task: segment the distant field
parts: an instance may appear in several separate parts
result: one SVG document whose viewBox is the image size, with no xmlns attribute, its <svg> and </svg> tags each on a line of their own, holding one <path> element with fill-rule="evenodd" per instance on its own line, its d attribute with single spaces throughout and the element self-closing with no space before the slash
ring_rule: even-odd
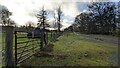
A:
<svg viewBox="0 0 120 68">
<path fill-rule="evenodd" d="M 74 33 L 65 33 L 57 39 L 59 40 L 53 43 L 56 46 L 54 46 L 52 54 L 56 55 L 60 54 L 58 55 L 62 55 L 65 57 L 59 57 L 59 58 L 55 56 L 53 57 L 34 57 L 34 56 L 29 60 L 28 61 L 21 64 L 21 65 L 26 66 L 116 66 L 117 64 L 117 56 L 114 55 L 117 54 L 117 44 L 114 44 L 102 41 L 99 41 L 91 39 L 85 35 L 81 34 L 77 35 Z M 114 56 L 116 57 L 111 57 Z"/>
</svg>

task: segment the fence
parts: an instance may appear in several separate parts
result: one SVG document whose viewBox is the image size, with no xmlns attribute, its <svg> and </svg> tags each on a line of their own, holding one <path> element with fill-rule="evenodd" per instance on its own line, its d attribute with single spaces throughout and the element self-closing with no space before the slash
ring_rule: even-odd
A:
<svg viewBox="0 0 120 68">
<path fill-rule="evenodd" d="M 2 29 L 1 33 L 3 37 L 1 38 L 2 40 L 1 44 L 2 44 L 2 66 L 13 66 L 18 64 L 22 62 L 31 57 L 34 52 L 36 49 L 36 47 L 39 48 L 39 46 L 37 46 L 37 44 L 40 45 L 40 39 L 35 39 L 31 38 L 33 39 L 28 39 L 27 36 L 27 31 L 29 30 L 23 29 L 14 29 L 14 27 L 10 26 L 6 26 L 8 27 L 2 27 Z"/>
<path fill-rule="evenodd" d="M 6 37 L 4 44 L 5 42 L 5 48 L 4 46 L 5 50 L 5 55 L 4 53 L 5 59 L 5 66 L 9 66 L 18 65 L 18 64 L 23 62 L 24 61 L 25 61 L 31 57 L 36 51 L 37 50 L 41 49 L 40 48 L 40 44 L 41 42 L 40 37 L 38 37 L 34 38 L 34 33 L 32 34 L 32 38 L 30 38 L 27 36 L 28 32 L 27 30 L 16 30 L 12 27 L 5 27 L 5 31 L 4 31 L 6 35 L 5 34 L 5 39 Z M 48 44 L 49 40 L 51 42 L 55 42 L 55 40 L 62 34 L 55 32 L 57 31 L 46 31 L 45 34 L 46 43 Z"/>
</svg>

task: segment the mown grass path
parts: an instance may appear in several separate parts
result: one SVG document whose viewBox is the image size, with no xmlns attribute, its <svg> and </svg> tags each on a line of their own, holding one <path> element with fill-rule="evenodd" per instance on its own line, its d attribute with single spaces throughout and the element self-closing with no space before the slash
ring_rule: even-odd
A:
<svg viewBox="0 0 120 68">
<path fill-rule="evenodd" d="M 63 35 L 58 38 L 58 41 L 53 43 L 55 46 L 54 46 L 52 54 L 56 55 L 60 54 L 58 55 L 62 55 L 65 57 L 55 57 L 57 56 L 51 57 L 33 57 L 29 60 L 28 61 L 23 63 L 22 65 L 24 66 L 28 65 L 26 66 L 114 66 L 118 65 L 114 63 L 109 59 L 111 57 L 113 53 L 117 53 L 117 48 L 118 50 L 117 44 L 112 44 L 107 42 L 97 41 L 92 40 L 88 37 L 84 35 L 77 35 L 73 33 L 64 33 Z"/>
</svg>

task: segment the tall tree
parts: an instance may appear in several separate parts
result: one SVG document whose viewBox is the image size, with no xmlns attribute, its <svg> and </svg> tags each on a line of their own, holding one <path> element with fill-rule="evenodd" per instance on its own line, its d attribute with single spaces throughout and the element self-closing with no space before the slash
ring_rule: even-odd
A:
<svg viewBox="0 0 120 68">
<path fill-rule="evenodd" d="M 57 20 L 55 12 L 54 12 L 53 16 L 54 15 L 53 27 L 56 28 L 57 28 Z"/>
<path fill-rule="evenodd" d="M 116 26 L 115 19 L 115 13 L 116 15 L 115 8 L 115 3 L 111 2 L 94 2 L 90 5 L 88 5 L 90 11 L 94 14 L 93 17 L 95 22 L 96 22 L 98 29 L 99 33 L 106 34 L 106 33 L 109 34 L 113 32 L 111 31 L 114 31 Z"/>
<path fill-rule="evenodd" d="M 59 8 L 57 10 L 57 17 L 58 15 L 57 19 L 58 27 L 58 32 L 60 32 L 60 30 L 61 26 L 62 26 L 60 22 L 61 22 L 62 18 L 62 14 L 61 7 L 60 5 Z"/>
<path fill-rule="evenodd" d="M 48 11 L 44 10 L 44 5 L 42 9 L 42 10 L 39 11 L 37 15 L 38 21 L 40 23 L 36 24 L 39 25 L 37 26 L 43 28 L 44 30 L 47 24 L 46 20 L 47 22 L 46 18 L 47 20 L 47 12 Z"/>
<path fill-rule="evenodd" d="M 113 33 L 116 29 L 116 7 L 114 2 L 92 2 L 92 3 L 88 5 L 89 11 L 90 12 L 85 12 L 80 14 L 77 16 L 76 17 L 75 21 L 80 24 L 80 28 L 81 32 L 88 33 L 96 33 L 105 34 L 109 34 Z"/>
<path fill-rule="evenodd" d="M 44 10 L 44 6 L 41 11 L 39 11 L 37 15 L 38 20 L 39 24 L 38 22 L 38 27 L 41 27 L 42 32 L 41 33 L 41 40 L 40 44 L 41 42 L 40 46 L 40 50 L 43 50 L 43 48 L 46 44 L 46 40 L 45 36 L 46 38 L 45 34 L 45 30 L 47 23 L 47 19 L 46 21 L 47 17 L 47 12 L 48 11 Z"/>
<path fill-rule="evenodd" d="M 80 27 L 80 32 L 85 33 L 95 33 L 96 29 L 96 24 L 93 22 L 92 17 L 92 13 L 88 12 L 90 13 L 83 12 L 85 13 L 82 13 L 76 16 L 75 21 Z"/>
</svg>

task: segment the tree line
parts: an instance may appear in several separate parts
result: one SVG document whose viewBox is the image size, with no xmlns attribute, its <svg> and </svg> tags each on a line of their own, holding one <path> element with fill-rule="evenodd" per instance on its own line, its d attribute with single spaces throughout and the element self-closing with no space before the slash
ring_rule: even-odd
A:
<svg viewBox="0 0 120 68">
<path fill-rule="evenodd" d="M 120 34 L 120 2 L 93 2 L 87 5 L 88 9 L 88 10 L 87 12 L 83 12 L 76 16 L 75 21 L 77 24 L 77 25 L 81 26 L 79 28 L 79 32 L 83 33 L 94 34 L 115 34 L 119 32 Z"/>
</svg>

